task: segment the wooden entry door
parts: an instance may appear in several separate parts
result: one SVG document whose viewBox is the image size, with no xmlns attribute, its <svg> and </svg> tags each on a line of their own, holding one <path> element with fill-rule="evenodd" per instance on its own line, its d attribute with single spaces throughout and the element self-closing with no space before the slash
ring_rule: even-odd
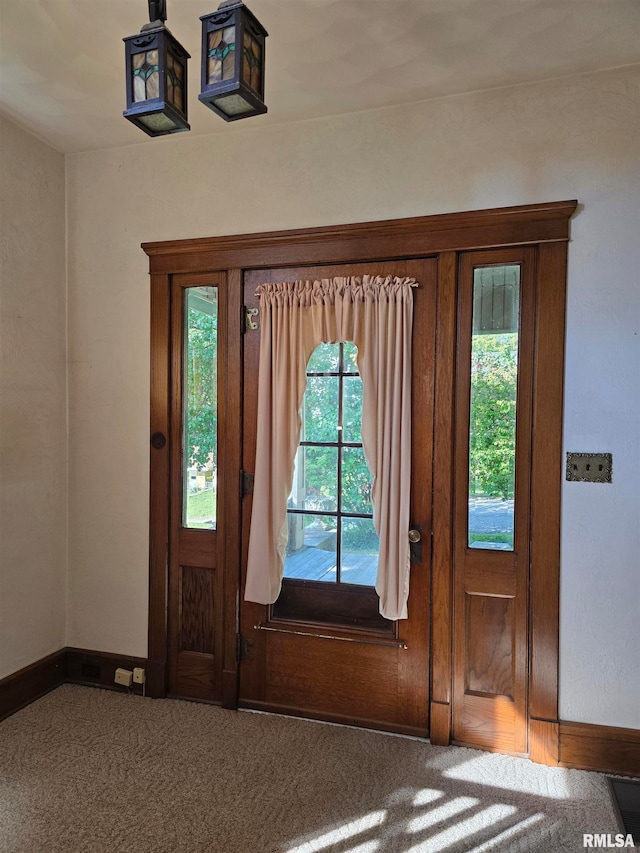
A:
<svg viewBox="0 0 640 853">
<path fill-rule="evenodd" d="M 270 607 L 242 601 L 253 497 L 248 493 L 243 499 L 242 516 L 241 647 L 239 702 L 241 706 L 294 714 L 424 736 L 429 732 L 430 561 L 435 328 L 437 261 L 433 259 L 330 266 L 286 268 L 246 271 L 244 278 L 245 306 L 256 307 L 255 291 L 258 284 L 364 274 L 413 276 L 420 285 L 414 292 L 411 527 L 421 532 L 422 540 L 413 549 L 407 619 L 392 623 L 379 615 L 376 591 L 364 582 L 340 583 L 340 561 L 320 579 L 304 579 L 305 563 L 318 553 L 316 548 L 299 549 L 294 577 L 285 575 L 280 599 Z M 259 337 L 259 330 L 246 332 L 244 351 L 244 396 L 243 471 L 254 471 L 255 457 Z M 294 534 L 290 525 L 290 545 Z"/>
</svg>

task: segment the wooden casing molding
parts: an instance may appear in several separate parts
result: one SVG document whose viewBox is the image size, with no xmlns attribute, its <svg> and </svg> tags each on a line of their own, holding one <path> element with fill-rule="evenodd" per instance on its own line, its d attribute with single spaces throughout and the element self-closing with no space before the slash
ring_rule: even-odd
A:
<svg viewBox="0 0 640 853">
<path fill-rule="evenodd" d="M 562 721 L 559 724 L 559 766 L 612 773 L 640 777 L 640 731 L 631 729 L 572 722 Z"/>
<path fill-rule="evenodd" d="M 577 201 L 568 201 L 457 213 L 283 231 L 146 243 L 141 246 L 150 257 L 150 273 L 166 274 L 266 267 L 421 257 L 452 251 L 568 241 L 568 221 L 576 209 Z"/>
<path fill-rule="evenodd" d="M 532 721 L 530 731 L 532 760 L 549 765 L 634 776 L 640 776 L 640 730 L 567 722 L 553 723 Z M 125 690 L 113 684 L 113 676 L 116 666 L 132 669 L 136 665 L 148 669 L 149 663 L 147 659 L 76 648 L 64 648 L 0 680 L 0 721 L 65 683 L 71 683 L 121 691 Z M 448 715 L 448 706 L 442 703 L 434 703 L 438 706 L 431 718 L 442 731 L 449 723 L 439 717 Z M 93 676 L 85 676 L 87 663 Z M 95 676 L 96 667 L 100 675 Z"/>
<path fill-rule="evenodd" d="M 538 383 L 535 397 L 536 417 L 548 427 L 540 435 L 557 435 L 550 460 L 549 448 L 532 447 L 532 492 L 553 496 L 541 505 L 545 516 L 535 515 L 531 526 L 545 529 L 543 552 L 534 552 L 531 559 L 541 565 L 545 583 L 532 582 L 531 622 L 535 651 L 528 698 L 533 718 L 557 720 L 558 589 L 559 561 L 559 512 L 554 513 L 554 496 L 559 504 L 560 479 L 548 471 L 561 471 L 562 370 L 564 338 L 564 285 L 569 221 L 576 201 L 290 231 L 143 244 L 150 259 L 152 294 L 151 432 L 158 430 L 167 435 L 170 393 L 168 378 L 169 355 L 163 343 L 154 352 L 153 343 L 162 337 L 157 328 L 166 321 L 168 287 L 173 274 L 202 273 L 225 269 L 240 280 L 242 270 L 277 265 L 316 264 L 435 255 L 439 256 L 437 337 L 433 552 L 431 738 L 436 743 L 450 742 L 452 663 L 451 586 L 452 582 L 450 524 L 453 490 L 452 475 L 457 266 L 459 251 L 535 244 L 541 265 L 549 268 L 542 308 L 549 302 L 550 315 L 559 306 L 560 314 L 549 318 L 549 333 L 536 339 L 536 359 L 540 362 L 539 375 L 548 370 L 560 377 L 551 393 L 556 411 L 547 413 L 548 392 Z M 167 501 L 158 501 L 153 484 L 168 481 L 167 451 L 151 451 L 152 496 L 150 565 L 149 688 L 152 695 L 165 695 L 167 667 Z M 239 596 L 238 571 L 225 574 L 225 602 L 235 608 Z M 226 702 L 232 704 L 234 674 L 233 663 L 225 660 Z M 230 646 L 235 618 L 230 606 L 226 614 L 225 643 Z M 237 554 L 237 531 L 235 541 L 227 543 L 229 554 Z"/>
<path fill-rule="evenodd" d="M 547 731 L 546 724 L 558 725 L 558 652 L 561 459 L 566 267 L 570 220 L 578 202 L 562 202 L 319 228 L 142 244 L 149 258 L 151 278 L 151 433 L 169 429 L 169 353 L 161 331 L 167 328 L 168 295 L 174 274 L 203 274 L 224 270 L 240 290 L 243 271 L 259 268 L 314 265 L 425 257 L 438 257 L 438 277 L 435 396 L 436 404 L 433 485 L 433 528 L 431 701 L 431 741 L 446 745 L 451 739 L 452 689 L 452 549 L 450 517 L 453 511 L 453 469 L 458 253 L 475 250 L 530 246 L 535 250 L 538 280 L 534 353 L 531 467 L 531 578 L 529 608 L 530 660 L 528 706 L 533 730 Z M 168 504 L 166 498 L 169 472 L 168 448 L 150 451 L 152 495 L 150 533 L 149 692 L 156 696 L 167 695 Z M 230 560 L 225 570 L 224 682 L 222 703 L 233 706 L 237 688 L 237 665 L 233 658 L 239 596 L 238 518 L 230 518 L 224 549 Z M 558 756 L 558 739 L 551 736 L 543 738 L 544 751 L 532 744 L 532 755 Z M 233 343 L 241 357 L 241 341 Z"/>
<path fill-rule="evenodd" d="M 554 722 L 530 719 L 530 758 L 538 763 L 555 766 L 603 772 L 640 777 L 640 730 L 566 721 Z"/>
</svg>

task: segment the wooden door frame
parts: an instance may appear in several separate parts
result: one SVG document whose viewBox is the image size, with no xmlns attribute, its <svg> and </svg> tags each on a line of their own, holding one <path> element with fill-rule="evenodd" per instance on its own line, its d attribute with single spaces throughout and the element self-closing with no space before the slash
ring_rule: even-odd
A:
<svg viewBox="0 0 640 853">
<path fill-rule="evenodd" d="M 172 341 L 180 328 L 171 312 L 174 275 L 151 275 L 150 408 L 150 523 L 147 694 L 154 697 L 167 696 L 170 677 L 168 657 L 169 639 L 169 578 L 171 514 L 171 478 L 172 406 L 176 371 L 172 367 Z M 218 415 L 220 444 L 231 449 L 220 458 L 218 466 L 218 483 L 222 490 L 234 492 L 241 464 L 238 436 L 241 430 L 241 397 L 242 379 L 240 314 L 242 302 L 242 277 L 239 270 L 226 270 L 225 300 L 219 318 L 225 344 L 217 352 L 222 380 L 219 385 Z M 216 662 L 222 697 L 232 696 L 236 687 L 237 669 L 236 658 L 237 586 L 232 573 L 223 572 L 216 591 L 222 595 L 222 661 Z M 216 549 L 219 566 L 239 564 L 240 517 L 233 507 L 220 507 L 218 522 L 224 534 Z M 181 286 L 197 286 L 211 283 L 221 270 L 191 271 Z M 227 700 L 235 708 L 235 700 Z"/>
<path fill-rule="evenodd" d="M 379 618 L 379 599 L 374 589 L 346 584 L 341 590 L 331 583 L 312 583 L 285 578 L 277 607 L 244 601 L 240 611 L 240 632 L 251 645 L 251 659 L 243 663 L 240 673 L 239 707 L 312 718 L 421 737 L 428 737 L 429 689 L 431 540 L 424 538 L 427 544 L 411 567 L 409 620 L 356 626 L 353 618 L 357 599 L 366 591 L 369 613 Z M 419 285 L 413 290 L 412 407 L 410 524 L 424 531 L 431 531 L 431 513 L 437 260 L 434 256 L 419 259 L 367 262 L 360 264 L 308 266 L 253 270 L 245 272 L 245 303 L 257 308 L 256 287 L 266 282 L 368 275 L 413 277 Z M 245 390 L 243 466 L 249 471 L 255 471 L 257 394 L 260 333 L 245 336 L 244 370 Z M 300 590 L 319 606 L 314 614 L 302 615 L 295 606 L 287 613 L 279 609 L 283 601 Z M 243 545 L 242 582 L 244 588 L 253 498 L 246 495 L 243 506 Z M 330 610 L 344 605 L 346 621 L 323 617 L 321 601 Z"/>
<path fill-rule="evenodd" d="M 533 376 L 533 422 L 531 460 L 530 650 L 529 674 L 530 757 L 537 762 L 558 763 L 558 706 L 560 503 L 562 476 L 562 435 L 567 247 L 570 221 L 578 202 L 573 200 L 533 205 L 318 228 L 142 244 L 149 258 L 151 285 L 151 436 L 159 434 L 169 441 L 150 450 L 150 531 L 148 693 L 152 696 L 166 696 L 169 516 L 170 366 L 169 340 L 171 279 L 174 274 L 226 271 L 230 285 L 225 360 L 230 373 L 221 405 L 229 415 L 224 435 L 227 478 L 240 472 L 241 366 L 242 362 L 241 305 L 243 271 L 247 269 L 359 262 L 438 256 L 433 495 L 433 526 L 431 600 L 431 742 L 443 745 L 450 743 L 452 696 L 452 550 L 454 402 L 458 265 L 458 252 L 514 246 L 536 246 L 537 290 Z M 223 536 L 226 559 L 224 586 L 223 705 L 235 708 L 237 693 L 236 640 L 240 591 L 240 497 L 235 508 L 228 508 Z"/>
</svg>

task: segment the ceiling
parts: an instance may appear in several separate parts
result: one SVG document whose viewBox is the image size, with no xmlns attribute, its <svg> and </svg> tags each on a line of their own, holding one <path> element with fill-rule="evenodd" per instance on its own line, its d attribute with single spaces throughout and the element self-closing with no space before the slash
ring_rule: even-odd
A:
<svg viewBox="0 0 640 853">
<path fill-rule="evenodd" d="M 217 9 L 218 0 L 167 0 L 168 27 L 191 55 L 189 114 L 193 134 L 216 133 L 385 107 L 449 95 L 640 63 L 640 0 L 249 0 L 248 5 L 270 34 L 267 41 L 266 98 L 269 114 L 251 118 L 240 125 L 226 123 L 198 102 L 200 38 L 200 16 Z M 149 138 L 124 119 L 124 36 L 135 34 L 148 19 L 146 0 L 0 0 L 0 110 L 65 153 L 147 142 Z"/>
</svg>

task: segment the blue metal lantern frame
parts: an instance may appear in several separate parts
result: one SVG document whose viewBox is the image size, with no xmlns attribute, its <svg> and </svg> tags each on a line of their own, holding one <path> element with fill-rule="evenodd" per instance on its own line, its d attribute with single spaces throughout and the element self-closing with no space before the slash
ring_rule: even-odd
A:
<svg viewBox="0 0 640 853">
<path fill-rule="evenodd" d="M 187 62 L 190 56 L 166 27 L 161 26 L 153 29 L 146 29 L 135 35 L 123 38 L 126 48 L 126 84 L 127 108 L 122 115 L 132 122 L 150 136 L 154 137 L 190 130 L 187 115 Z M 158 97 L 138 101 L 134 101 L 134 83 L 133 56 L 147 51 L 158 50 Z M 167 91 L 168 57 L 171 52 L 183 66 L 183 111 L 168 100 Z M 166 120 L 164 128 L 160 116 L 164 116 Z M 152 126 L 157 115 L 156 129 Z M 150 119 L 149 124 L 145 123 L 145 119 Z"/>
<path fill-rule="evenodd" d="M 227 0 L 220 5 L 217 11 L 201 17 L 202 25 L 201 90 L 198 99 L 226 121 L 233 121 L 267 112 L 264 97 L 265 40 L 268 34 L 250 10 L 241 2 L 231 2 Z M 231 26 L 235 27 L 234 73 L 232 78 L 213 83 L 208 83 L 209 35 L 214 32 Z M 244 81 L 242 75 L 242 64 L 244 37 L 245 29 L 261 47 L 260 70 L 260 86 L 257 92 Z M 231 96 L 237 96 L 246 102 L 248 109 L 238 114 L 229 114 L 219 105 Z"/>
</svg>

